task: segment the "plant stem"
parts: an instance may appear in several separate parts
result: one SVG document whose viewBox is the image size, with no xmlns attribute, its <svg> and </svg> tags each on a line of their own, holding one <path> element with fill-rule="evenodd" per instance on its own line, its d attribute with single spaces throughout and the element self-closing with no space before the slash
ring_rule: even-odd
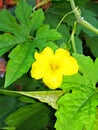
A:
<svg viewBox="0 0 98 130">
<path fill-rule="evenodd" d="M 73 28 L 71 37 L 72 45 L 74 53 L 77 53 L 75 43 L 74 39 L 74 35 L 76 30 L 76 26 L 77 22 L 75 21 Z"/>
<path fill-rule="evenodd" d="M 75 10 L 77 11 L 74 11 L 74 14 L 78 22 L 84 26 L 85 27 L 97 34 L 98 34 L 98 29 L 96 28 L 85 20 L 83 19 L 85 18 L 81 17 L 79 11 Z M 70 1 L 70 5 L 71 5 L 73 11 L 76 7 L 74 1 L 75 0 L 68 0 Z"/>
<path fill-rule="evenodd" d="M 75 45 L 74 36 L 76 29 L 76 21 L 75 21 L 72 32 L 71 37 L 69 41 L 70 42 L 71 40 L 72 46 L 74 53 L 77 53 Z M 56 31 L 58 29 L 65 18 L 66 17 L 70 14 L 76 11 L 76 10 L 79 11 L 77 9 L 79 8 L 75 8 L 75 9 L 70 12 L 69 12 L 63 16 L 59 23 L 58 24 L 56 28 Z"/>
<path fill-rule="evenodd" d="M 77 53 L 76 46 L 75 45 L 74 36 L 76 29 L 77 21 L 75 21 L 74 24 L 72 31 L 72 33 L 69 41 L 67 42 L 70 43 L 71 42 L 74 54 L 75 53 Z"/>
<path fill-rule="evenodd" d="M 44 0 L 42 1 L 36 5 L 34 6 L 33 11 L 35 11 L 35 9 L 41 6 L 46 4 L 47 3 L 51 1 L 52 0 Z"/>
<path fill-rule="evenodd" d="M 58 29 L 65 18 L 70 14 L 77 10 L 77 8 L 75 8 L 75 9 L 71 11 L 64 15 L 58 24 L 56 28 L 56 31 Z"/>
</svg>

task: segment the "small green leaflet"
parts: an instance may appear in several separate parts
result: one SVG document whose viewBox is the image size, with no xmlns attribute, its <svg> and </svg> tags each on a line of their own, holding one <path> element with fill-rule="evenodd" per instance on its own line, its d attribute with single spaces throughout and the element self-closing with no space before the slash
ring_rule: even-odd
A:
<svg viewBox="0 0 98 130">
<path fill-rule="evenodd" d="M 55 125 L 56 130 L 64 130 L 62 129 L 71 130 L 93 130 L 94 124 L 95 124 L 96 114 L 96 107 L 98 104 L 98 92 L 96 88 L 96 84 L 98 80 L 98 58 L 94 63 L 93 60 L 89 57 L 88 57 L 81 55 L 76 54 L 73 56 L 77 59 L 79 66 L 79 73 L 75 75 L 71 76 L 65 76 L 61 88 L 64 90 L 72 90 L 72 92 L 70 93 L 65 94 L 59 99 L 57 103 L 59 107 L 56 113 L 57 121 Z"/>
<path fill-rule="evenodd" d="M 25 2 L 24 2 L 21 0 L 17 6 L 16 10 L 15 11 L 16 16 L 18 19 L 20 23 L 20 25 L 24 32 L 27 37 L 28 35 L 32 29 L 33 30 L 34 30 L 38 28 L 42 25 L 45 18 L 43 11 L 40 9 L 32 13 L 32 7 Z"/>
</svg>

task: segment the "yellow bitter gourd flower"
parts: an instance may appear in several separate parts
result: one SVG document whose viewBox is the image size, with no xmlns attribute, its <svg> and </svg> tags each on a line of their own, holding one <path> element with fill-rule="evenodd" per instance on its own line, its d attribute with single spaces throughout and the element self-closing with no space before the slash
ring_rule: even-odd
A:
<svg viewBox="0 0 98 130">
<path fill-rule="evenodd" d="M 61 48 L 57 49 L 54 53 L 53 50 L 51 48 L 47 47 L 46 47 L 41 53 L 35 52 L 35 56 L 34 54 L 36 61 L 32 64 L 31 75 L 32 77 L 36 79 L 42 79 L 46 86 L 47 86 L 51 89 L 55 89 L 59 87 L 61 84 L 63 79 L 63 75 L 67 75 L 69 76 L 77 73 L 79 67 L 75 58 L 71 56 L 69 52 L 68 51 Z"/>
</svg>

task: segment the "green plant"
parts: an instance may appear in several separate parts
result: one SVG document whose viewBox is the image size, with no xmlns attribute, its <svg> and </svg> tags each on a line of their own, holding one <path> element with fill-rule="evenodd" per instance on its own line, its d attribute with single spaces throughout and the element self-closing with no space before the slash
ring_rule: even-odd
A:
<svg viewBox="0 0 98 130">
<path fill-rule="evenodd" d="M 1 103 L 0 112 L 0 128 L 7 130 L 44 130 L 48 129 L 65 130 L 98 130 L 98 123 L 97 119 L 98 111 L 97 113 L 98 97 L 97 83 L 98 81 L 98 54 L 97 50 L 98 32 L 98 13 L 97 15 L 98 9 L 95 9 L 96 5 L 92 1 L 88 0 L 79 1 L 77 0 L 68 0 L 70 1 L 59 0 L 51 1 L 52 5 L 44 11 L 41 9 L 36 9 L 39 7 L 48 2 L 49 1 L 44 0 L 38 5 L 33 7 L 29 4 L 31 1 L 24 2 L 23 0 L 20 0 L 16 7 L 10 12 L 9 10 L 3 9 L 0 13 L 0 56 L 5 58 L 7 60 L 7 64 L 5 78 L 0 79 L 0 83 L 1 87 L 0 92 L 0 105 Z M 68 76 L 63 76 L 63 80 L 61 85 L 57 89 L 53 90 L 49 89 L 41 80 L 32 79 L 30 73 L 32 64 L 35 62 L 35 52 L 41 53 L 47 46 L 51 48 L 55 52 L 58 48 L 62 48 L 70 52 L 72 56 L 76 59 L 79 67 L 78 73 Z M 55 120 L 54 114 L 57 118 Z"/>
</svg>

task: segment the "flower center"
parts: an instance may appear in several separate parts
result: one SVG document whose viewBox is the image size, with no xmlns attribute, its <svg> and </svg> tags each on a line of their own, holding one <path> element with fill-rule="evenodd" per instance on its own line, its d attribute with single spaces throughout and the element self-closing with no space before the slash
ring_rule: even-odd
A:
<svg viewBox="0 0 98 130">
<path fill-rule="evenodd" d="M 53 71 L 57 70 L 58 66 L 58 65 L 54 63 L 53 62 L 50 66 Z"/>
</svg>

